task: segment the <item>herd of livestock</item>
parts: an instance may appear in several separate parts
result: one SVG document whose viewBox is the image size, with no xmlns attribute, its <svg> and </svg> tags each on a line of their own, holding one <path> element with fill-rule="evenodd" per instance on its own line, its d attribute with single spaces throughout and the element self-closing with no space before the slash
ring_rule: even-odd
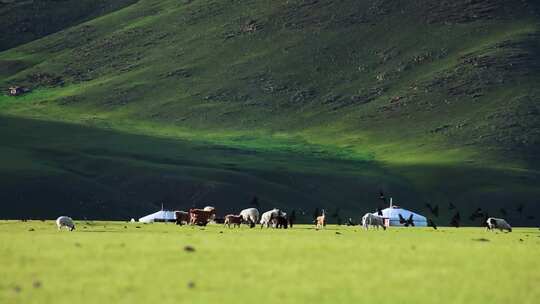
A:
<svg viewBox="0 0 540 304">
<path fill-rule="evenodd" d="M 176 224 L 181 225 L 185 224 L 205 226 L 210 222 L 222 223 L 230 228 L 231 226 L 238 227 L 242 224 L 246 224 L 253 228 L 258 222 L 262 227 L 282 228 L 286 229 L 293 226 L 295 217 L 275 208 L 260 214 L 257 208 L 250 208 L 242 210 L 239 214 L 229 214 L 221 219 L 216 218 L 216 208 L 208 206 L 203 209 L 190 209 L 188 212 L 184 211 L 175 211 Z M 366 213 L 362 218 L 361 224 L 366 230 L 370 227 L 382 228 L 385 230 L 387 226 L 382 216 L 372 213 Z M 486 221 L 486 227 L 490 230 L 499 229 L 511 232 L 512 228 L 504 219 L 490 217 Z M 314 223 L 317 229 L 323 229 L 327 224 L 325 211 L 322 209 L 322 214 L 314 219 Z M 400 216 L 400 222 L 405 226 L 409 226 L 408 223 L 412 222 L 412 218 L 406 219 Z M 435 229 L 438 228 L 434 225 L 429 225 Z"/>
<path fill-rule="evenodd" d="M 261 216 L 257 208 L 250 208 L 242 210 L 239 214 L 229 214 L 221 219 L 216 217 L 216 208 L 208 206 L 203 209 L 191 209 L 187 212 L 185 211 L 175 211 L 176 224 L 181 225 L 186 224 L 202 226 L 206 226 L 209 222 L 213 221 L 217 223 L 222 223 L 230 228 L 231 227 L 240 227 L 241 224 L 246 224 L 253 228 L 258 222 L 263 227 L 283 228 L 286 229 L 293 226 L 295 218 L 294 215 L 288 215 L 287 213 L 275 208 L 263 213 Z M 320 226 L 322 227 L 326 225 L 326 217 L 323 210 Z"/>
<path fill-rule="evenodd" d="M 243 224 L 247 224 L 251 229 L 259 223 L 262 227 L 271 228 L 281 228 L 286 229 L 293 226 L 295 218 L 295 214 L 288 215 L 287 213 L 275 208 L 260 214 L 257 208 L 248 208 L 243 210 L 238 214 L 229 214 L 222 218 L 216 218 L 216 208 L 209 206 L 202 209 L 189 209 L 189 211 L 175 211 L 175 221 L 177 225 L 182 225 L 186 224 L 191 225 L 206 226 L 210 221 L 230 227 L 239 227 Z M 386 231 L 387 225 L 383 217 L 375 213 L 366 213 L 362 218 L 361 225 L 367 230 L 371 227 L 381 228 Z M 512 231 L 511 227 L 505 219 L 491 217 L 486 220 L 486 226 L 488 230 L 493 230 L 497 229 L 501 230 Z M 64 227 L 74 231 L 75 227 L 74 221 L 70 217 L 62 216 L 55 221 L 59 230 Z M 321 215 L 316 217 L 314 221 L 317 230 L 324 228 L 327 223 L 326 214 L 323 208 Z M 407 227 L 408 221 L 412 221 L 412 217 L 409 219 L 405 219 L 400 216 L 400 223 Z M 434 225 L 429 225 L 435 229 L 438 228 Z"/>
</svg>

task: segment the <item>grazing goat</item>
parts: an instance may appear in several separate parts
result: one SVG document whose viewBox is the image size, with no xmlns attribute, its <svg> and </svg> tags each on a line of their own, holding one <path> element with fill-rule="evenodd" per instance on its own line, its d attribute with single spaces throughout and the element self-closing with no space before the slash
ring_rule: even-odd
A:
<svg viewBox="0 0 540 304">
<path fill-rule="evenodd" d="M 190 223 L 190 216 L 188 212 L 182 211 L 175 211 L 175 219 L 176 225 L 182 225 L 183 223 L 187 224 Z"/>
<path fill-rule="evenodd" d="M 240 215 L 236 215 L 230 214 L 225 216 L 224 227 L 225 225 L 228 226 L 230 229 L 232 224 L 234 228 L 235 226 L 240 227 L 243 217 Z"/>
<path fill-rule="evenodd" d="M 379 226 L 386 230 L 386 226 L 384 225 L 384 221 L 383 217 L 378 216 L 371 213 L 366 213 L 362 218 L 362 225 L 367 231 L 369 228 L 369 226 L 375 226 L 378 230 Z"/>
<path fill-rule="evenodd" d="M 324 208 L 322 211 L 322 215 L 317 217 L 315 221 L 316 223 L 316 229 L 321 229 L 325 227 L 326 225 L 326 216 Z"/>
<path fill-rule="evenodd" d="M 259 220 L 259 211 L 255 208 L 249 208 L 241 211 L 240 214 L 242 217 L 243 221 L 248 223 L 250 227 L 251 228 L 255 227 L 256 224 Z"/>
<path fill-rule="evenodd" d="M 263 213 L 260 220 L 261 227 L 262 229 L 265 225 L 268 229 L 272 223 L 272 219 L 282 215 L 282 212 L 278 209 L 275 208 L 271 210 Z"/>
<path fill-rule="evenodd" d="M 73 231 L 75 228 L 74 222 L 73 222 L 72 218 L 71 218 L 67 216 L 61 216 L 57 218 L 56 223 L 59 231 L 62 227 L 66 227 L 71 231 Z"/>
<path fill-rule="evenodd" d="M 195 209 L 191 209 L 189 210 L 190 220 L 190 224 L 193 225 L 206 226 L 210 220 L 214 217 L 215 217 L 215 209 L 208 211 L 209 210 Z"/>
<path fill-rule="evenodd" d="M 486 220 L 487 225 L 487 229 L 490 230 L 498 229 L 502 231 L 505 230 L 509 231 L 507 232 L 512 232 L 512 228 L 511 227 L 506 221 L 506 220 L 499 218 L 496 218 L 491 217 Z"/>
</svg>

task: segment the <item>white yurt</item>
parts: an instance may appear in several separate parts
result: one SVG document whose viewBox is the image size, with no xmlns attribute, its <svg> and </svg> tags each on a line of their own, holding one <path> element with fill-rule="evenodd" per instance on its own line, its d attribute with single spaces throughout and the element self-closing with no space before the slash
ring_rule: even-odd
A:
<svg viewBox="0 0 540 304">
<path fill-rule="evenodd" d="M 404 219 L 408 219 L 412 216 L 413 223 L 417 227 L 423 227 L 427 226 L 427 218 L 421 215 L 411 211 L 405 209 L 393 204 L 391 199 L 390 207 L 382 210 L 382 217 L 389 220 L 389 226 L 405 226 L 402 223 L 401 225 L 399 215 L 401 215 Z M 373 215 L 378 215 L 378 212 L 374 212 Z"/>
<path fill-rule="evenodd" d="M 175 213 L 172 211 L 160 210 L 160 211 L 150 214 L 140 218 L 139 219 L 138 221 L 143 223 L 164 222 L 173 222 L 176 220 Z"/>
</svg>

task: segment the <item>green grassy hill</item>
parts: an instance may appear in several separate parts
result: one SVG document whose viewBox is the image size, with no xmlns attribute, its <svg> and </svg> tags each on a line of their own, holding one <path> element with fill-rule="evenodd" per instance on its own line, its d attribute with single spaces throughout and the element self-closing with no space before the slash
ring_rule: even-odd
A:
<svg viewBox="0 0 540 304">
<path fill-rule="evenodd" d="M 44 206 L 43 212 L 71 207 L 75 215 L 102 216 L 92 207 L 78 213 L 77 201 L 105 205 L 107 216 L 116 217 L 149 210 L 163 201 L 176 208 L 211 202 L 225 209 L 236 210 L 256 194 L 270 205 L 292 208 L 341 208 L 343 214 L 356 216 L 377 206 L 377 191 L 384 188 L 406 206 L 425 212 L 424 203 L 458 204 L 465 214 L 481 206 L 495 216 L 504 207 L 514 221 L 529 225 L 539 222 L 516 214 L 515 207 L 523 204 L 526 211 L 538 211 L 540 132 L 540 89 L 536 86 L 540 77 L 540 6 L 532 1 L 473 0 L 435 1 L 346 0 L 342 1 L 140 1 L 79 24 L 68 22 L 63 30 L 0 53 L 0 86 L 21 85 L 32 88 L 32 92 L 20 97 L 0 96 L 1 127 L 5 145 L 0 150 L 7 165 L 2 167 L 9 182 L 2 183 L 6 214 L 17 215 L 14 201 L 22 193 L 34 198 L 19 201 Z M 28 167 L 30 180 L 19 170 L 16 160 Z M 27 138 L 19 136 L 22 129 L 28 130 Z M 448 211 L 443 216 L 445 221 L 454 211 Z"/>
<path fill-rule="evenodd" d="M 125 7 L 136 2 L 136 0 L 118 0 L 114 1 L 108 0 L 6 0 L 0 0 L 0 28 L 3 29 L 0 38 L 0 51 L 11 48 L 78 24 Z"/>
</svg>

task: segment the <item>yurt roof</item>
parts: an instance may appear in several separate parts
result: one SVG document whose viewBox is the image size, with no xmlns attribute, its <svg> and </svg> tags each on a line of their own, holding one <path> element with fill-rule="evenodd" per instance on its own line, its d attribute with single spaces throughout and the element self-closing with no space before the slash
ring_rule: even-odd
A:
<svg viewBox="0 0 540 304">
<path fill-rule="evenodd" d="M 145 216 L 140 218 L 138 222 L 143 222 L 148 223 L 153 222 L 157 219 L 158 220 L 175 220 L 175 213 L 172 211 L 170 211 L 161 210 L 154 213 Z"/>
</svg>

